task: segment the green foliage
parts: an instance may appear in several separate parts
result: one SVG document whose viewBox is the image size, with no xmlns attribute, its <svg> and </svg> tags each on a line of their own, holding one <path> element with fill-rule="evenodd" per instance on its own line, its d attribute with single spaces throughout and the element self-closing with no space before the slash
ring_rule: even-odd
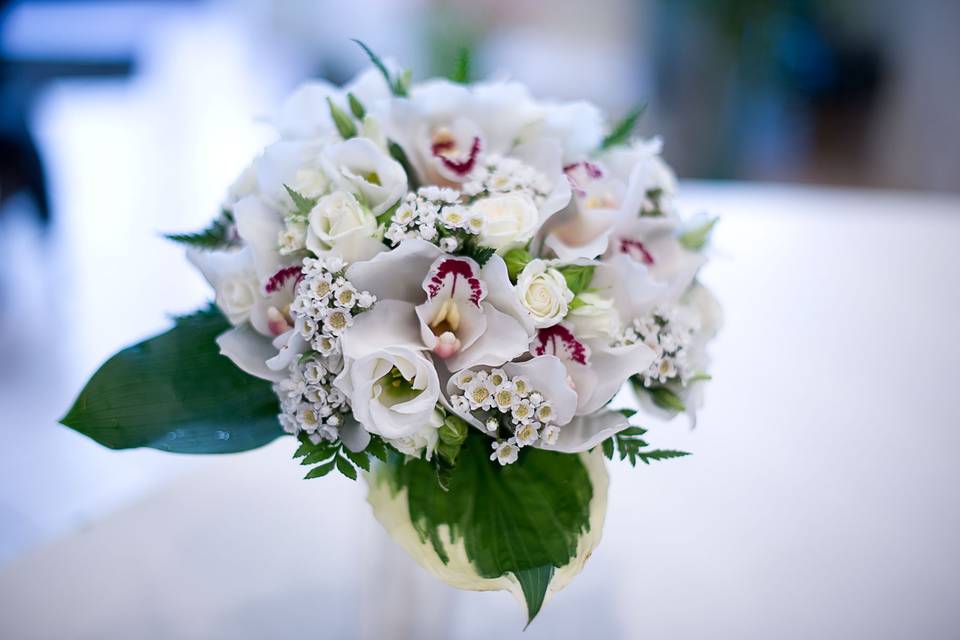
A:
<svg viewBox="0 0 960 640">
<path fill-rule="evenodd" d="M 588 289 L 592 280 L 596 266 L 590 265 L 567 265 L 558 269 L 565 279 L 569 290 L 575 295 L 582 293 Z"/>
<path fill-rule="evenodd" d="M 347 95 L 348 102 L 351 112 L 356 119 L 362 121 L 366 114 L 365 108 L 359 100 L 349 91 Z"/>
<path fill-rule="evenodd" d="M 401 165 L 407 177 L 409 189 L 415 192 L 419 186 L 419 182 L 412 165 L 402 147 L 396 141 L 388 140 L 388 151 L 391 157 Z"/>
<path fill-rule="evenodd" d="M 350 115 L 344 111 L 334 103 L 332 99 L 328 95 L 327 101 L 331 117 L 341 137 L 345 140 L 347 140 L 357 136 L 357 129 L 355 124 Z"/>
<path fill-rule="evenodd" d="M 461 47 L 458 52 L 456 64 L 450 77 L 451 81 L 462 84 L 469 84 L 471 77 L 471 53 L 469 49 L 465 47 Z"/>
<path fill-rule="evenodd" d="M 699 251 L 703 249 L 709 241 L 713 230 L 719 219 L 715 217 L 694 228 L 688 230 L 681 234 L 678 239 L 681 244 L 686 248 L 692 251 Z"/>
<path fill-rule="evenodd" d="M 284 183 L 285 189 L 292 201 L 295 209 L 294 216 L 306 219 L 318 201 L 318 198 L 309 198 L 304 196 Z"/>
<path fill-rule="evenodd" d="M 473 240 L 469 240 L 463 243 L 462 254 L 476 261 L 480 267 L 483 267 L 486 263 L 497 251 L 493 248 L 477 244 Z"/>
<path fill-rule="evenodd" d="M 438 432 L 438 440 L 434 461 L 438 485 L 444 490 L 448 490 L 450 479 L 455 468 L 460 452 L 469 432 L 469 426 L 460 418 L 451 414 L 445 417 L 444 422 Z"/>
<path fill-rule="evenodd" d="M 225 209 L 218 218 L 214 219 L 208 227 L 198 232 L 192 233 L 178 233 L 164 234 L 165 238 L 171 241 L 201 249 L 208 250 L 226 249 L 235 245 L 237 241 L 233 228 L 234 221 L 232 214 Z"/>
<path fill-rule="evenodd" d="M 528 263 L 533 260 L 533 256 L 524 248 L 516 248 L 510 250 L 503 256 L 507 267 L 509 277 L 513 283 L 516 283 L 518 277 Z"/>
<path fill-rule="evenodd" d="M 116 449 L 147 447 L 178 453 L 231 453 L 260 447 L 282 434 L 277 419 L 279 408 L 270 383 L 246 374 L 220 353 L 215 338 L 231 326 L 214 306 L 206 309 L 177 319 L 174 329 L 119 352 L 102 365 L 85 386 L 73 406 L 60 422 L 105 446 Z"/>
<path fill-rule="evenodd" d="M 517 464 L 502 467 L 489 460 L 491 440 L 471 430 L 464 441 L 457 465 L 450 476 L 447 491 L 437 485 L 432 464 L 422 460 L 401 461 L 391 458 L 382 472 L 395 490 L 406 489 L 411 520 L 422 540 L 430 543 L 442 562 L 450 561 L 440 529 L 447 526 L 454 542 L 462 539 L 468 560 L 483 578 L 495 578 L 511 572 L 521 583 L 531 621 L 539 610 L 555 568 L 565 566 L 575 557 L 579 540 L 589 528 L 589 509 L 593 488 L 586 467 L 578 456 L 525 447 Z"/>
<path fill-rule="evenodd" d="M 394 78 L 393 77 L 380 57 L 375 53 L 363 42 L 357 39 L 352 40 L 362 48 L 370 60 L 383 76 L 392 93 L 397 97 L 407 97 L 412 75 L 409 70 L 403 71 L 398 77 Z"/>
<path fill-rule="evenodd" d="M 300 444 L 293 456 L 295 459 L 302 458 L 300 464 L 307 466 L 316 465 L 306 473 L 305 479 L 312 479 L 328 475 L 335 467 L 341 475 L 355 481 L 358 476 L 358 468 L 368 472 L 371 467 L 370 456 L 386 461 L 387 456 L 386 445 L 379 436 L 372 435 L 370 442 L 364 451 L 354 452 L 345 447 L 340 440 L 329 442 L 323 440 L 316 444 L 312 443 L 304 433 L 298 436 Z"/>
<path fill-rule="evenodd" d="M 609 438 L 602 443 L 603 454 L 611 461 L 616 453 L 620 460 L 628 460 L 633 467 L 638 460 L 647 465 L 652 460 L 660 460 L 685 456 L 690 453 L 673 450 L 644 450 L 650 445 L 641 437 L 646 434 L 646 430 L 637 426 L 631 426 Z"/>
<path fill-rule="evenodd" d="M 657 386 L 655 387 L 643 387 L 650 396 L 655 405 L 663 409 L 681 412 L 686 409 L 685 405 L 681 398 L 671 389 L 665 386 Z"/>
<path fill-rule="evenodd" d="M 630 112 L 620 121 L 614 127 L 601 143 L 600 150 L 604 150 L 627 143 L 636 124 L 646 108 L 646 105 L 641 105 Z"/>
</svg>

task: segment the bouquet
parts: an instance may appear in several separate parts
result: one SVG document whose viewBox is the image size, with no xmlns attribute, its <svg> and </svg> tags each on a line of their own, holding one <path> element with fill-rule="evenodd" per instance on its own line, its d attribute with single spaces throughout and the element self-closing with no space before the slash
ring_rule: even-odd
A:
<svg viewBox="0 0 960 640">
<path fill-rule="evenodd" d="M 410 554 L 448 583 L 470 589 L 510 589 L 524 603 L 531 621 L 547 598 L 576 575 L 601 537 L 607 486 L 603 456 L 637 463 L 687 455 L 648 446 L 646 429 L 681 412 L 694 416 L 707 376 L 706 346 L 719 324 L 717 305 L 696 279 L 714 220 L 684 222 L 674 209 L 675 177 L 660 157 L 660 141 L 632 138 L 639 110 L 609 129 L 601 112 L 589 103 L 536 101 L 521 84 L 503 81 L 469 83 L 466 56 L 450 79 L 418 83 L 361 44 L 373 65 L 343 89 L 317 81 L 303 85 L 282 105 L 274 121 L 280 138 L 261 153 L 231 187 L 218 217 L 202 232 L 167 236 L 180 244 L 215 291 L 215 305 L 177 319 L 172 330 L 116 354 L 97 371 L 61 422 L 111 448 L 150 447 L 175 453 L 231 453 L 259 447 L 285 434 L 296 440 L 293 455 L 308 467 L 306 478 L 364 473 L 375 515 Z M 613 399 L 624 386 L 634 390 L 640 411 L 614 408 Z"/>
</svg>

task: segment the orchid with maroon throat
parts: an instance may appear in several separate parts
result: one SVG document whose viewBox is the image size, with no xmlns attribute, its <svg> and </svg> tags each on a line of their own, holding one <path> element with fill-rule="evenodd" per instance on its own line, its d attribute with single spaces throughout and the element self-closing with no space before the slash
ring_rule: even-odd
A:
<svg viewBox="0 0 960 640">
<path fill-rule="evenodd" d="M 676 202 L 677 180 L 660 155 L 661 142 L 632 137 L 638 113 L 613 126 L 588 102 L 539 101 L 519 82 L 470 82 L 464 57 L 453 78 L 414 83 L 410 74 L 361 45 L 373 66 L 342 89 L 320 81 L 307 83 L 282 105 L 273 119 L 278 135 L 230 188 L 218 218 L 200 233 L 171 235 L 213 290 L 213 305 L 177 320 L 173 330 L 114 355 L 92 378 L 62 422 L 112 448 L 146 446 L 175 452 L 224 453 L 257 448 L 286 433 L 309 477 L 366 475 L 375 515 L 417 560 L 444 580 L 466 589 L 510 589 L 525 604 L 529 619 L 579 571 L 599 540 L 608 485 L 603 458 L 649 462 L 688 454 L 650 446 L 647 429 L 685 413 L 693 423 L 709 376 L 707 345 L 720 326 L 719 306 L 699 280 L 714 220 L 684 221 Z"/>
</svg>

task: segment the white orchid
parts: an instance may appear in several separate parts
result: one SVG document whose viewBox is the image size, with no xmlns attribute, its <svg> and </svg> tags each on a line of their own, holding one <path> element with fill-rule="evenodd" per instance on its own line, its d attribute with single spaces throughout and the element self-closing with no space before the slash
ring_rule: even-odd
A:
<svg viewBox="0 0 960 640">
<path fill-rule="evenodd" d="M 497 366 L 518 356 L 526 350 L 529 334 L 520 320 L 511 314 L 512 308 L 500 309 L 494 301 L 514 298 L 504 262 L 497 256 L 493 256 L 482 269 L 470 258 L 449 256 L 433 245 L 421 240 L 405 240 L 394 250 L 377 256 L 370 260 L 353 264 L 346 273 L 353 285 L 371 292 L 380 299 L 398 301 L 388 312 L 379 304 L 370 314 L 386 323 L 412 318 L 418 321 L 422 348 L 432 351 L 450 372 L 477 365 Z"/>
</svg>

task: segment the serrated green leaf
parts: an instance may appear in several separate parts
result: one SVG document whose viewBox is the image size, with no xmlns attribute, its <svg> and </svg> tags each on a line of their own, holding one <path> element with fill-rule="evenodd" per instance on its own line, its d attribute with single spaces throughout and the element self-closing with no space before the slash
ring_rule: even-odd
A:
<svg viewBox="0 0 960 640">
<path fill-rule="evenodd" d="M 461 84 L 469 84 L 471 73 L 471 53 L 469 48 L 463 47 L 459 49 L 455 67 L 450 77 L 451 81 Z"/>
<path fill-rule="evenodd" d="M 318 201 L 318 198 L 309 198 L 304 196 L 299 192 L 284 184 L 284 188 L 294 204 L 295 214 L 302 217 L 307 217 Z"/>
<path fill-rule="evenodd" d="M 637 411 L 633 409 L 629 408 L 622 408 L 617 410 L 623 416 L 628 419 L 636 415 Z"/>
<path fill-rule="evenodd" d="M 327 460 L 337 453 L 337 447 L 325 446 L 316 446 L 313 450 L 308 453 L 300 463 L 302 465 L 310 465 L 319 463 Z"/>
<path fill-rule="evenodd" d="M 177 319 L 173 329 L 122 351 L 112 357 L 93 375 L 61 423 L 113 449 L 148 447 L 178 453 L 229 453 L 253 449 L 268 443 L 283 433 L 277 420 L 278 402 L 269 382 L 247 375 L 221 354 L 215 338 L 232 327 L 218 310 L 212 307 Z"/>
<path fill-rule="evenodd" d="M 330 97 L 326 97 L 331 117 L 341 137 L 346 140 L 356 137 L 357 133 L 356 125 L 348 114 L 335 104 Z"/>
<path fill-rule="evenodd" d="M 637 426 L 630 426 L 617 434 L 621 437 L 633 437 L 642 436 L 646 434 L 647 430 L 641 427 Z"/>
<path fill-rule="evenodd" d="M 371 436 L 371 439 L 365 451 L 367 453 L 384 462 L 387 460 L 387 452 L 386 447 L 382 439 L 377 436 Z"/>
<path fill-rule="evenodd" d="M 662 460 L 676 458 L 691 455 L 690 453 L 676 450 L 654 450 L 650 451 L 644 451 L 638 452 L 637 456 L 647 465 L 652 460 Z"/>
<path fill-rule="evenodd" d="M 490 439 L 472 432 L 465 441 L 456 467 L 449 477 L 446 491 L 438 481 L 439 469 L 427 461 L 414 459 L 404 463 L 393 458 L 383 469 L 395 490 L 406 489 L 411 521 L 423 541 L 431 544 L 441 561 L 448 562 L 449 556 L 439 532 L 443 527 L 457 540 L 462 538 L 468 560 L 483 578 L 495 578 L 510 572 L 524 582 L 523 591 L 531 620 L 539 610 L 552 576 L 551 568 L 565 566 L 576 556 L 578 541 L 589 528 L 590 502 L 593 496 L 593 488 L 586 467 L 578 456 L 525 447 L 517 464 L 501 467 L 489 461 Z"/>
<path fill-rule="evenodd" d="M 339 472 L 350 479 L 355 481 L 357 478 L 357 472 L 353 465 L 344 457 L 338 456 L 336 459 L 336 465 Z"/>
<path fill-rule="evenodd" d="M 232 220 L 223 215 L 211 222 L 207 228 L 195 233 L 177 233 L 163 234 L 167 240 L 205 250 L 213 250 L 226 249 L 236 245 L 237 241 L 233 227 Z"/>
<path fill-rule="evenodd" d="M 713 230 L 719 219 L 715 217 L 697 227 L 687 230 L 678 237 L 679 242 L 687 249 L 693 251 L 699 251 L 703 249 L 709 241 Z"/>
<path fill-rule="evenodd" d="M 352 114 L 357 120 L 362 121 L 365 117 L 366 111 L 362 103 L 355 97 L 353 93 L 348 92 L 347 95 L 348 104 Z"/>
<path fill-rule="evenodd" d="M 334 467 L 336 463 L 336 459 L 332 459 L 325 463 L 311 469 L 304 477 L 304 479 L 312 479 L 328 475 Z"/>
<path fill-rule="evenodd" d="M 356 466 L 366 471 L 370 471 L 370 462 L 369 457 L 366 451 L 358 452 L 354 452 L 344 447 L 341 452 Z"/>
<path fill-rule="evenodd" d="M 600 146 L 600 150 L 604 150 L 627 143 L 637 122 L 645 110 L 647 105 L 641 105 L 630 112 L 619 122 L 603 140 Z"/>
<path fill-rule="evenodd" d="M 463 250 L 463 254 L 477 262 L 478 265 L 482 268 L 486 263 L 497 251 L 493 248 L 476 244 L 473 242 L 468 242 L 464 244 Z"/>
</svg>

